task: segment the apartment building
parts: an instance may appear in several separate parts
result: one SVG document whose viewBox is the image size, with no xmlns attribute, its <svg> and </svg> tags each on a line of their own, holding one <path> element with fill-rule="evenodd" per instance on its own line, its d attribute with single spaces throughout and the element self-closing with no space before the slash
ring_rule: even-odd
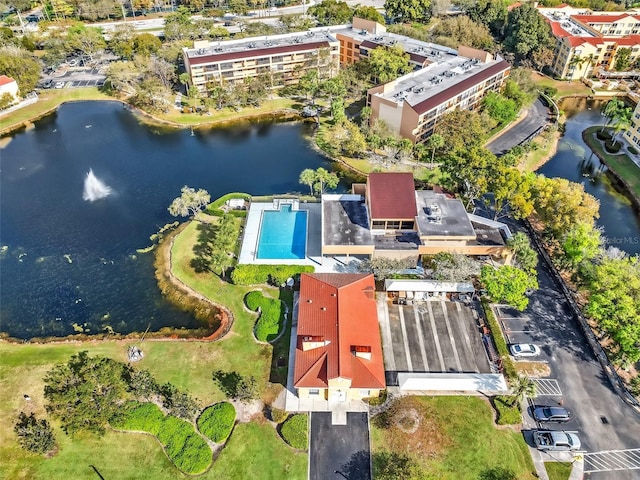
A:
<svg viewBox="0 0 640 480">
<path fill-rule="evenodd" d="M 635 107 L 631 121 L 631 127 L 626 131 L 624 135 L 629 143 L 640 149 L 640 101 Z"/>
<path fill-rule="evenodd" d="M 500 91 L 510 71 L 510 65 L 500 57 L 495 58 L 487 52 L 461 46 L 456 51 L 430 50 L 426 53 L 429 63 L 423 68 L 400 77 L 390 82 L 368 89 L 367 104 L 372 108 L 371 121 L 382 120 L 386 122 L 393 132 L 416 143 L 423 143 L 433 132 L 440 118 L 446 113 L 458 108 L 472 110 L 477 108 L 482 98 L 490 91 Z"/>
<path fill-rule="evenodd" d="M 272 87 L 280 87 L 296 83 L 307 69 L 316 69 L 328 78 L 337 75 L 339 65 L 340 43 L 329 28 L 315 28 L 305 32 L 248 38 L 218 42 L 196 41 L 193 48 L 183 48 L 183 57 L 186 71 L 190 74 L 192 84 L 202 92 L 206 91 L 207 84 L 231 83 L 254 77 L 261 77 Z"/>
<path fill-rule="evenodd" d="M 596 72 L 606 72 L 614 70 L 617 56 L 622 48 L 629 49 L 631 65 L 640 58 L 640 16 L 635 12 L 593 12 L 564 5 L 557 8 L 548 8 L 538 7 L 538 11 L 549 23 L 556 41 L 554 60 L 551 67 L 554 74 L 561 78 L 571 80 L 584 78 L 592 75 Z"/>
</svg>

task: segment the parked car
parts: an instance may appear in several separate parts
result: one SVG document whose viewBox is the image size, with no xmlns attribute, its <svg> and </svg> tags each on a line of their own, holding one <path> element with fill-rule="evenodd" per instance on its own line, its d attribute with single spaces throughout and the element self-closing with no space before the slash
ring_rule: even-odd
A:
<svg viewBox="0 0 640 480">
<path fill-rule="evenodd" d="M 556 422 L 561 423 L 568 422 L 571 418 L 569 412 L 565 409 L 561 407 L 555 407 L 541 406 L 534 409 L 533 414 L 534 419 L 539 422 Z"/>
<path fill-rule="evenodd" d="M 542 451 L 572 451 L 579 450 L 581 446 L 580 438 L 574 432 L 538 430 L 534 432 L 534 441 L 537 448 Z"/>
<path fill-rule="evenodd" d="M 510 346 L 510 350 L 511 354 L 515 357 L 527 357 L 538 356 L 540 352 L 539 347 L 533 344 L 514 344 Z"/>
<path fill-rule="evenodd" d="M 72 59 L 67 62 L 67 63 L 69 66 L 74 67 L 78 65 L 79 64 L 79 60 L 77 59 Z"/>
<path fill-rule="evenodd" d="M 61 89 L 64 88 L 65 84 L 65 82 L 56 82 L 55 84 L 55 88 L 57 89 Z"/>
</svg>

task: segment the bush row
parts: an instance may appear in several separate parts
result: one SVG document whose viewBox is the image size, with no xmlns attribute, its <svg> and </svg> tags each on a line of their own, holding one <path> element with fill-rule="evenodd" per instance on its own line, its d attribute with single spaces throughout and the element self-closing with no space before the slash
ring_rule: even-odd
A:
<svg viewBox="0 0 640 480">
<path fill-rule="evenodd" d="M 249 194 L 237 192 L 233 192 L 222 196 L 215 200 L 207 207 L 206 212 L 212 215 L 217 216 L 222 216 L 225 212 L 221 208 L 227 200 L 234 199 L 240 199 L 249 200 L 252 198 Z M 235 216 L 241 217 L 246 216 L 246 210 L 230 210 L 229 213 Z"/>
<path fill-rule="evenodd" d="M 212 460 L 212 451 L 206 442 L 195 430 L 191 423 L 173 416 L 165 416 L 156 404 L 131 402 L 126 409 L 122 418 L 113 426 L 120 429 L 144 431 L 154 435 L 163 446 L 169 458 L 182 472 L 193 475 L 201 473 L 208 468 Z"/>
<path fill-rule="evenodd" d="M 260 341 L 269 341 L 277 337 L 281 327 L 284 323 L 283 320 L 283 313 L 282 302 L 278 299 L 266 297 L 259 291 L 252 291 L 247 294 L 245 298 L 245 302 L 248 308 L 255 311 L 260 310 L 260 315 L 255 327 L 255 336 Z"/>
<path fill-rule="evenodd" d="M 262 265 L 242 264 L 235 267 L 231 274 L 231 278 L 234 284 L 239 285 L 252 285 L 266 283 L 278 285 L 285 283 L 287 279 L 304 272 L 309 273 L 314 273 L 314 266 L 294 265 Z"/>
<path fill-rule="evenodd" d="M 497 425 L 516 425 L 522 423 L 521 411 L 517 402 L 513 405 L 514 396 L 496 396 L 493 400 L 493 404 L 497 412 Z"/>
<path fill-rule="evenodd" d="M 236 414 L 234 406 L 227 402 L 221 402 L 205 409 L 197 420 L 197 425 L 200 432 L 211 440 L 216 443 L 222 443 L 227 439 L 231 432 L 235 422 Z"/>
<path fill-rule="evenodd" d="M 280 433 L 285 442 L 294 448 L 301 449 L 307 449 L 308 443 L 308 419 L 306 414 L 295 414 L 288 418 L 282 425 L 280 429 Z"/>
<path fill-rule="evenodd" d="M 483 299 L 482 304 L 486 317 L 488 321 L 491 334 L 495 345 L 503 363 L 504 375 L 509 379 L 514 379 L 518 376 L 514 365 L 511 359 L 507 345 L 497 320 L 489 304 L 488 300 Z"/>
</svg>

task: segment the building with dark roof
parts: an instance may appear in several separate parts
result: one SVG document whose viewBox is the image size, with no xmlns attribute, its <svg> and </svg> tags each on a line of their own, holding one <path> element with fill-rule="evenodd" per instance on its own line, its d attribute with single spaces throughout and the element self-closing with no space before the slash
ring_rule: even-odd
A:
<svg viewBox="0 0 640 480">
<path fill-rule="evenodd" d="M 300 280 L 300 289 L 296 345 L 294 363 L 294 383 L 300 398 L 315 398 L 338 402 L 377 396 L 386 386 L 380 334 L 375 296 L 374 277 L 370 274 L 303 274 Z"/>
<path fill-rule="evenodd" d="M 506 243 L 512 235 L 505 224 L 467 213 L 461 201 L 433 190 L 415 190 L 412 173 L 370 173 L 365 184 L 353 184 L 353 194 L 322 195 L 322 256 L 356 255 L 404 260 L 416 265 L 421 255 L 433 255 L 444 252 L 478 256 L 490 255 L 509 263 L 513 253 Z"/>
</svg>

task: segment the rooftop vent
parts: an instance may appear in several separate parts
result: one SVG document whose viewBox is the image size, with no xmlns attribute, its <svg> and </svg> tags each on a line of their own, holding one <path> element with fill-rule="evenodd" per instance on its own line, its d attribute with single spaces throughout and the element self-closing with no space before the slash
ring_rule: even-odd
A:
<svg viewBox="0 0 640 480">
<path fill-rule="evenodd" d="M 321 311 L 325 311 L 328 309 L 325 307 L 321 307 Z"/>
<path fill-rule="evenodd" d="M 255 42 L 252 42 L 248 44 L 248 48 L 256 48 L 257 46 Z"/>
</svg>

